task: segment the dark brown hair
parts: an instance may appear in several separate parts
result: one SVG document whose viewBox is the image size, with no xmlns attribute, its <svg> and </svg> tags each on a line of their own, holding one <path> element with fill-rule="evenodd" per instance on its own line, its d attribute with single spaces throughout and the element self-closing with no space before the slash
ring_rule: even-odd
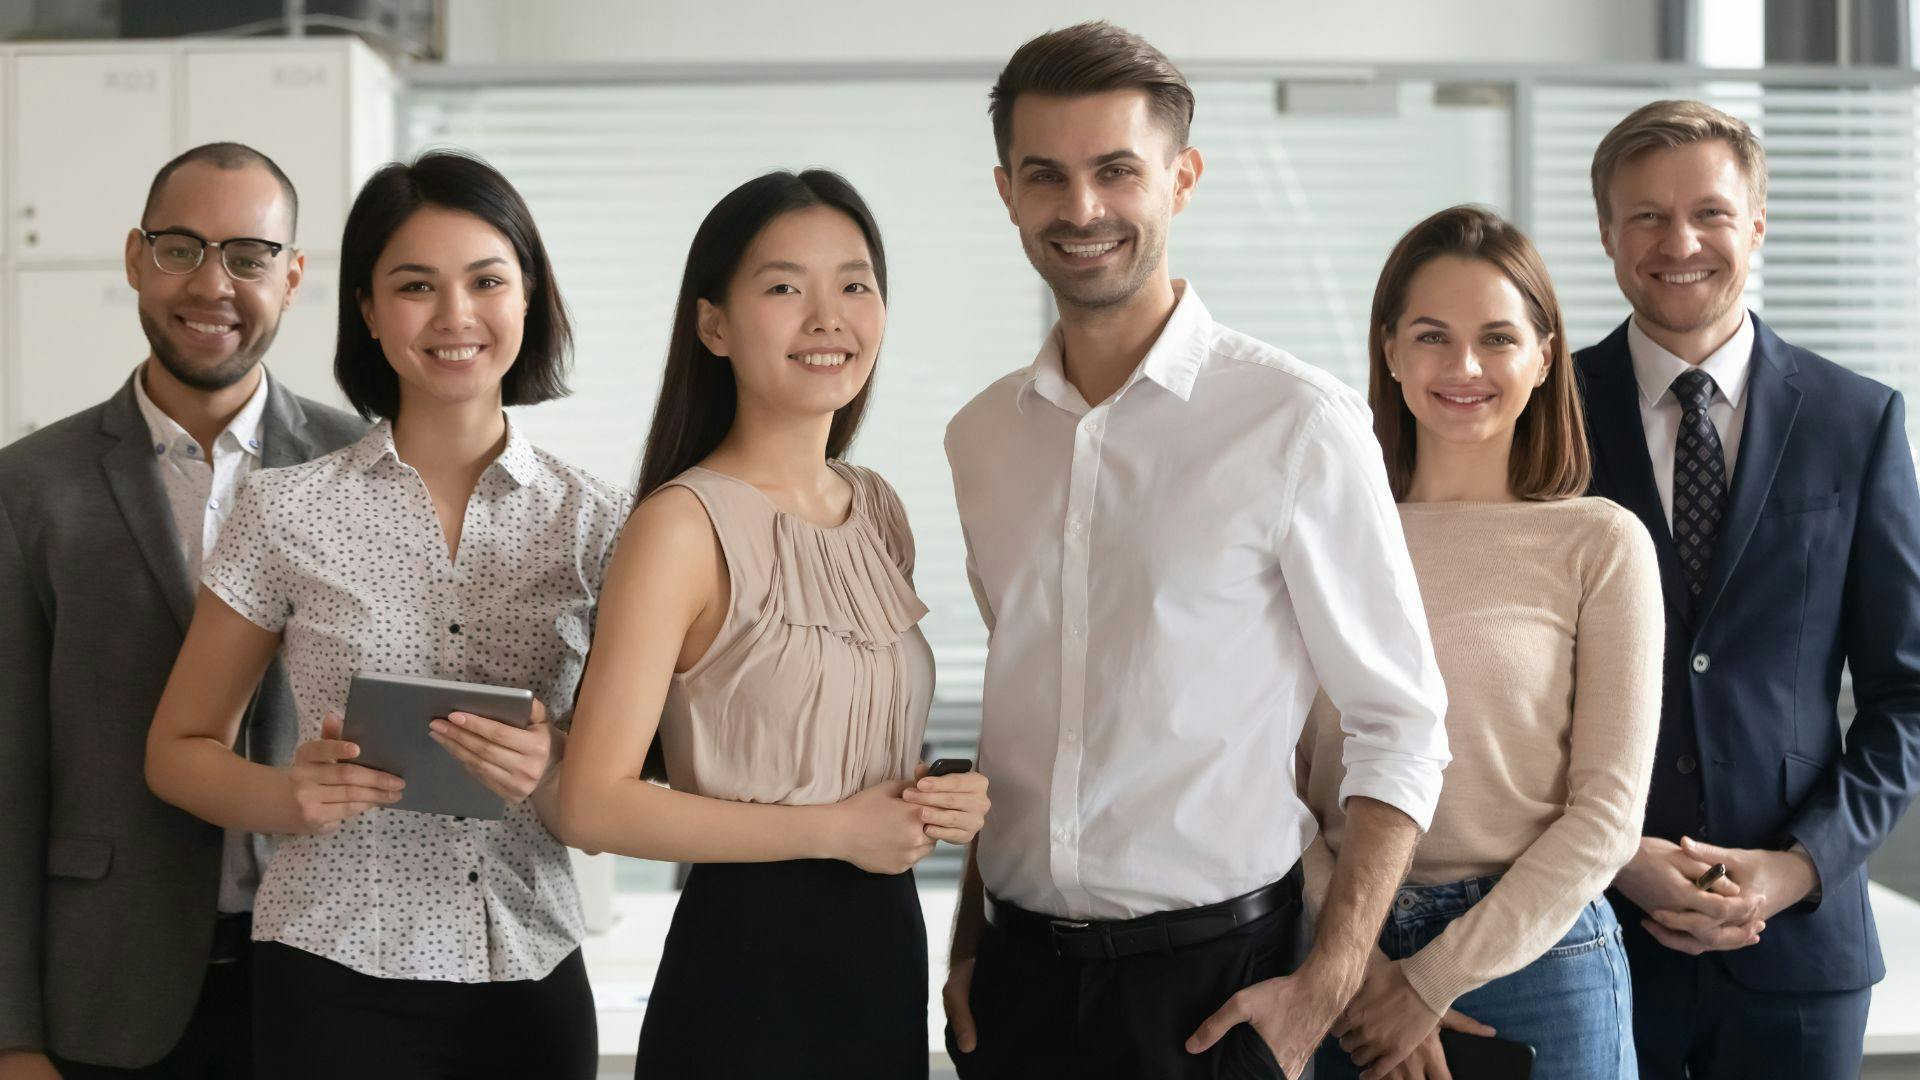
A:
<svg viewBox="0 0 1920 1080">
<path fill-rule="evenodd" d="M 1552 335 L 1546 379 L 1533 393 L 1516 423 L 1509 463 L 1509 485 L 1513 495 L 1526 500 L 1557 500 L 1584 495 L 1589 485 L 1591 468 L 1583 410 L 1567 344 L 1564 321 L 1549 274 L 1532 242 L 1516 227 L 1488 209 L 1475 206 L 1457 206 L 1437 213 L 1415 226 L 1400 239 L 1389 256 L 1376 288 L 1371 314 L 1369 399 L 1394 499 L 1404 499 L 1413 481 L 1417 442 L 1415 419 L 1387 364 L 1385 344 L 1405 312 L 1410 285 L 1419 269 L 1435 258 L 1446 256 L 1483 261 L 1498 269 L 1523 296 L 1531 326 L 1539 336 Z"/>
<path fill-rule="evenodd" d="M 698 300 L 722 306 L 740 264 L 752 242 L 776 217 L 813 206 L 826 206 L 845 214 L 863 232 L 882 302 L 888 291 L 885 254 L 877 224 L 863 199 L 847 180 L 833 172 L 814 168 L 803 172 L 775 171 L 746 182 L 721 199 L 703 220 L 690 246 L 670 336 L 662 382 L 640 469 L 636 498 L 640 500 L 713 452 L 732 426 L 737 403 L 737 387 L 731 364 L 710 353 L 698 333 Z M 874 382 L 870 373 L 865 386 L 832 418 L 825 455 L 830 458 L 842 457 L 856 434 Z"/>
<path fill-rule="evenodd" d="M 500 232 L 513 247 L 524 278 L 528 303 L 521 349 L 500 383 L 504 406 L 535 404 L 567 395 L 565 377 L 571 354 L 571 323 L 546 250 L 529 208 L 509 181 L 484 161 L 463 153 L 439 150 L 423 154 L 410 163 L 390 162 L 364 184 L 348 215 L 343 234 L 334 373 L 342 392 L 363 418 L 395 419 L 399 409 L 399 379 L 365 322 L 360 300 L 369 294 L 374 267 L 394 233 L 422 206 L 435 206 L 474 215 Z"/>
<path fill-rule="evenodd" d="M 1621 164 L 1653 149 L 1672 149 L 1718 139 L 1728 143 L 1748 183 L 1751 204 L 1756 210 L 1767 203 L 1768 171 L 1764 150 L 1747 123 L 1705 103 L 1685 99 L 1655 101 L 1642 106 L 1618 123 L 1599 143 L 1591 165 L 1590 180 L 1601 225 L 1611 223 L 1610 183 Z"/>
<path fill-rule="evenodd" d="M 1186 149 L 1195 106 L 1193 93 L 1182 73 L 1156 48 L 1137 35 L 1104 21 L 1092 21 L 1045 33 L 1025 43 L 1011 57 L 991 89 L 989 109 L 998 156 L 1002 167 L 1010 167 L 1013 106 L 1022 93 L 1072 96 L 1122 90 L 1141 90 L 1147 94 L 1154 112 L 1172 136 L 1173 151 Z"/>
</svg>

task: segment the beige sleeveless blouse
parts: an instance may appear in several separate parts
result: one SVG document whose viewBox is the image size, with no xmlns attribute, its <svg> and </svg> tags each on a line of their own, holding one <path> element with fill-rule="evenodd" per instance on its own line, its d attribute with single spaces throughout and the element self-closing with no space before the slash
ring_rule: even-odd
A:
<svg viewBox="0 0 1920 1080">
<path fill-rule="evenodd" d="M 704 505 L 723 549 L 731 584 L 728 618 L 705 656 L 671 681 L 660 728 L 668 780 L 674 789 L 737 801 L 802 805 L 833 803 L 887 779 L 910 779 L 920 751 L 934 680 L 933 655 L 916 623 L 928 612 L 910 584 L 915 549 L 904 509 L 891 487 L 870 469 L 829 461 L 853 488 L 852 510 L 843 524 L 827 529 L 779 510 L 757 487 L 736 478 L 696 465 L 668 483 L 691 491 Z"/>
</svg>

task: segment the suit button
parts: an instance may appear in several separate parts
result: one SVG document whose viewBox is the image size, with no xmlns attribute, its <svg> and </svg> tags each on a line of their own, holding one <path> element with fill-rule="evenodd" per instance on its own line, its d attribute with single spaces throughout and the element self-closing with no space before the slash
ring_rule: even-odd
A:
<svg viewBox="0 0 1920 1080">
<path fill-rule="evenodd" d="M 1694 756 L 1687 754 L 1681 754 L 1676 758 L 1675 763 L 1676 770 L 1683 775 L 1689 775 L 1695 772 L 1697 767 L 1697 761 Z"/>
<path fill-rule="evenodd" d="M 1692 668 L 1694 672 L 1703 674 L 1708 671 L 1711 663 L 1709 656 L 1705 653 L 1695 654 L 1692 660 Z"/>
</svg>

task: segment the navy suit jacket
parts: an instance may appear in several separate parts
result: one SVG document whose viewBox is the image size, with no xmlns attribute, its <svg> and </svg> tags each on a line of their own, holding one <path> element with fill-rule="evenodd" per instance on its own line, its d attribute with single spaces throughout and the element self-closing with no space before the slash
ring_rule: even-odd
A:
<svg viewBox="0 0 1920 1080">
<path fill-rule="evenodd" d="M 1777 849 L 1802 843 L 1818 868 L 1822 895 L 1772 918 L 1757 945 L 1719 955 L 1734 978 L 1755 990 L 1800 991 L 1861 990 L 1882 978 L 1884 967 L 1866 889 L 1865 861 L 1892 830 L 1920 785 L 1920 500 L 1898 392 L 1783 341 L 1756 317 L 1744 426 L 1709 586 L 1696 609 L 1690 603 L 1652 471 L 1624 323 L 1604 341 L 1577 354 L 1594 457 L 1593 491 L 1637 513 L 1656 542 L 1667 615 L 1662 721 L 1644 834 L 1673 840 L 1687 834 L 1724 846 Z M 1641 912 L 1616 893 L 1639 978 L 1677 976 L 1685 956 L 1659 947 L 1640 926 Z M 1843 664 L 1851 669 L 1857 713 L 1843 741 L 1837 711 Z"/>
</svg>

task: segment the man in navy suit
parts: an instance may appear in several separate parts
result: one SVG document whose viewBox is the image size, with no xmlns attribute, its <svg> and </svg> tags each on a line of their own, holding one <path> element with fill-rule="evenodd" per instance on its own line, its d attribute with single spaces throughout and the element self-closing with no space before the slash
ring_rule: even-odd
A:
<svg viewBox="0 0 1920 1080">
<path fill-rule="evenodd" d="M 1630 114 L 1599 145 L 1592 174 L 1602 240 L 1634 315 L 1602 342 L 1578 354 L 1594 451 L 1594 491 L 1636 512 L 1656 539 L 1668 617 L 1663 716 L 1641 848 L 1609 893 L 1622 921 L 1633 971 L 1636 1044 L 1646 1080 L 1761 1076 L 1830 1079 L 1859 1075 L 1870 989 L 1885 973 L 1866 889 L 1865 861 L 1892 830 L 1920 784 L 1920 501 L 1899 393 L 1784 341 L 1740 304 L 1750 258 L 1766 236 L 1764 153 L 1745 123 L 1698 102 L 1661 101 Z M 1843 739 L 1837 712 L 1843 665 L 1851 669 L 1857 712 Z M 1728 876 L 1707 888 L 1697 883 L 1718 862 Z"/>
</svg>

